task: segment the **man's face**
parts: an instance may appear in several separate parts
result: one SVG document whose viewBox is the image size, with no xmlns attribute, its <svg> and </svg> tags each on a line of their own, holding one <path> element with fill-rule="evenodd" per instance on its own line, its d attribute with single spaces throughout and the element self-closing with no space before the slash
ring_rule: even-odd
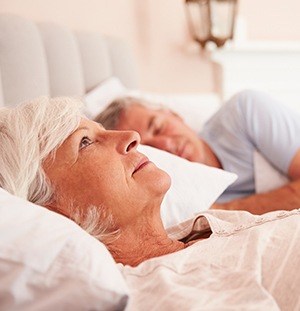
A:
<svg viewBox="0 0 300 311">
<path fill-rule="evenodd" d="M 121 130 L 135 130 L 141 135 L 141 143 L 161 149 L 176 155 L 191 161 L 203 163 L 203 146 L 202 142 L 191 128 L 189 128 L 179 116 L 170 111 L 161 109 L 160 110 L 156 110 L 145 107 L 138 104 L 133 104 L 121 113 L 120 119 L 116 129 Z"/>
</svg>

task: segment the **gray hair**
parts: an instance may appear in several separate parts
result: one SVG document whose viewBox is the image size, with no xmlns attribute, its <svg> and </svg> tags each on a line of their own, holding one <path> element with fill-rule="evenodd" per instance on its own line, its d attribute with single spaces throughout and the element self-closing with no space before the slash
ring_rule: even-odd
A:
<svg viewBox="0 0 300 311">
<path fill-rule="evenodd" d="M 124 96 L 126 97 L 121 97 L 117 98 L 110 103 L 105 109 L 94 118 L 94 121 L 102 124 L 105 129 L 110 130 L 116 129 L 119 122 L 122 114 L 126 109 L 132 105 L 137 105 L 151 108 L 152 109 L 161 109 L 162 107 L 161 105 L 153 103 L 141 98 L 128 96 Z"/>
<path fill-rule="evenodd" d="M 42 97 L 22 104 L 14 108 L 0 108 L 0 186 L 12 194 L 20 197 L 40 205 L 45 206 L 54 199 L 55 192 L 43 169 L 43 162 L 49 154 L 54 158 L 57 149 L 78 126 L 81 118 L 81 111 L 82 104 L 79 100 L 63 97 L 50 99 L 47 97 Z M 108 225 L 104 221 L 103 226 L 99 226 L 99 215 L 96 215 L 97 208 L 91 206 L 84 216 L 79 212 L 74 214 L 73 220 L 83 227 L 87 232 L 98 238 L 106 235 Z"/>
</svg>

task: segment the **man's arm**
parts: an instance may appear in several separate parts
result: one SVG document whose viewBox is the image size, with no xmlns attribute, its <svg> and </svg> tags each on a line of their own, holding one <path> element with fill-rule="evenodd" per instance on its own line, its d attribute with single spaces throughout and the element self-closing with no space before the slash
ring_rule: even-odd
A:
<svg viewBox="0 0 300 311">
<path fill-rule="evenodd" d="M 254 214 L 262 214 L 270 211 L 279 210 L 291 210 L 295 209 L 300 208 L 300 150 L 298 150 L 292 161 L 290 165 L 288 174 L 292 181 L 285 185 L 279 188 L 266 193 L 256 194 L 245 198 L 233 200 L 229 202 L 221 204 L 216 204 L 212 205 L 211 209 L 239 210 L 245 210 L 250 212 Z"/>
<path fill-rule="evenodd" d="M 250 212 L 254 214 L 261 214 L 272 211 L 277 210 L 291 210 L 295 209 L 300 208 L 300 179 L 289 183 L 284 186 L 266 193 L 256 194 L 245 198 L 239 199 L 234 200 L 226 203 L 212 205 L 211 209 L 239 210 L 245 210 Z"/>
</svg>

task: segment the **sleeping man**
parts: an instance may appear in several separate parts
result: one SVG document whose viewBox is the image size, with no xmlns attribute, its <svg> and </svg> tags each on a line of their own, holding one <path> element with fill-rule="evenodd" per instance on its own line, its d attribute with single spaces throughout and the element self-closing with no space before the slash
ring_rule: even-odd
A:
<svg viewBox="0 0 300 311">
<path fill-rule="evenodd" d="M 239 177 L 237 181 L 224 192 L 217 204 L 213 204 L 212 208 L 232 210 L 242 209 L 255 214 L 260 214 L 273 210 L 300 208 L 300 117 L 265 94 L 253 91 L 244 91 L 231 98 L 211 119 L 207 121 L 201 133 L 196 133 L 184 123 L 181 117 L 169 110 L 150 107 L 139 99 L 128 97 L 117 99 L 94 119 L 108 129 L 126 130 L 131 129 L 139 132 L 142 144 L 146 144 L 169 152 L 189 160 L 220 168 L 236 173 Z M 280 172 L 289 178 L 290 182 L 281 187 L 266 193 L 255 194 L 255 179 L 253 155 L 256 150 L 263 155 L 271 165 Z"/>
</svg>

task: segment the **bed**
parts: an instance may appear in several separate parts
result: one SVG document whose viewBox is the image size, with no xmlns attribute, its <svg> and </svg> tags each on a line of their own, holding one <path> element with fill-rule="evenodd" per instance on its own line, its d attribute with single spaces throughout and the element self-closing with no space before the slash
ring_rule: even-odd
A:
<svg viewBox="0 0 300 311">
<path fill-rule="evenodd" d="M 54 96 L 70 96 L 80 98 L 85 102 L 85 114 L 93 117 L 115 97 L 123 95 L 137 96 L 163 103 L 182 114 L 189 125 L 196 130 L 201 129 L 202 123 L 222 105 L 217 94 L 157 94 L 142 92 L 138 89 L 137 69 L 131 51 L 123 41 L 96 33 L 76 31 L 72 31 L 60 25 L 46 22 L 36 23 L 16 15 L 2 14 L 0 20 L 0 106 L 13 106 L 23 101 L 43 95 Z M 139 304 L 134 305 L 130 297 L 134 290 L 128 286 L 118 266 L 104 246 L 72 222 L 64 217 L 11 195 L 0 188 L 0 310 L 112 310 L 135 310 Z M 140 149 L 176 180 L 163 203 L 162 217 L 166 227 L 170 227 L 189 218 L 199 211 L 207 209 L 236 177 L 236 175 L 186 161 L 162 151 L 158 151 L 143 145 Z M 148 309 L 159 307 L 158 301 L 149 292 Z M 174 302 L 173 309 L 176 305 L 176 298 L 169 301 Z M 188 203 L 190 207 L 188 212 L 185 207 Z"/>
</svg>

